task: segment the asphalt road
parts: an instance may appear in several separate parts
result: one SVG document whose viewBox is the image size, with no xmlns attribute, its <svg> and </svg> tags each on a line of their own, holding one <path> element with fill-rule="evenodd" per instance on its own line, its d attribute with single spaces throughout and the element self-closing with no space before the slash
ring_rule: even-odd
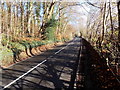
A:
<svg viewBox="0 0 120 90">
<path fill-rule="evenodd" d="M 37 90 L 54 89 L 68 89 L 70 86 L 72 76 L 74 71 L 74 67 L 75 67 L 78 54 L 78 53 L 80 46 L 80 38 L 75 38 L 75 39 L 69 42 L 64 44 L 65 45 L 58 46 L 55 48 L 47 51 L 41 54 L 30 58 L 26 60 L 16 64 L 8 68 L 2 70 L 1 73 L 2 77 L 0 80 L 0 86 L 2 87 L 1 90 L 6 87 L 11 89 L 12 90 Z M 34 68 L 36 65 L 40 65 L 38 67 Z M 32 70 L 30 69 L 35 68 Z M 31 72 L 28 71 L 31 70 Z M 24 77 L 21 77 L 22 76 Z M 16 80 L 17 79 L 19 80 Z M 11 83 L 13 84 L 10 84 Z"/>
</svg>

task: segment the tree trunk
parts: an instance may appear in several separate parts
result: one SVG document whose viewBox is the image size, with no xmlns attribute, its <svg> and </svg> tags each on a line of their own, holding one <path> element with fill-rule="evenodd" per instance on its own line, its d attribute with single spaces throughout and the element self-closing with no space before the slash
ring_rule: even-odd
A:
<svg viewBox="0 0 120 90">
<path fill-rule="evenodd" d="M 110 1 L 109 4 L 109 8 L 110 16 L 111 28 L 111 38 L 110 36 L 111 40 L 113 36 L 113 24 L 112 15 Z"/>
<path fill-rule="evenodd" d="M 7 3 L 8 10 L 6 15 L 7 21 L 7 38 L 8 42 L 7 40 L 7 46 L 10 40 L 10 32 L 11 24 L 10 26 L 11 22 L 11 13 L 10 15 L 11 11 L 11 3 Z"/>
<path fill-rule="evenodd" d="M 101 43 L 103 41 L 104 37 L 105 30 L 106 28 L 106 23 L 105 25 L 106 17 L 105 19 L 106 15 L 106 4 L 105 2 L 104 6 L 103 19 L 103 27 L 102 32 L 102 36 Z"/>
<path fill-rule="evenodd" d="M 23 38 L 24 36 L 24 2 L 22 2 L 20 3 L 21 15 L 21 34 Z"/>
<path fill-rule="evenodd" d="M 30 3 L 29 6 L 29 10 L 28 23 L 28 32 L 30 37 L 31 35 L 31 21 L 33 16 L 32 13 L 33 15 L 33 11 L 32 8 L 33 10 L 33 5 L 31 1 Z"/>
<path fill-rule="evenodd" d="M 1 42 L 2 40 L 2 4 L 0 2 L 0 46 L 2 46 Z"/>
<path fill-rule="evenodd" d="M 120 53 L 120 0 L 119 0 L 117 4 L 118 12 L 118 49 Z"/>
<path fill-rule="evenodd" d="M 104 10 L 103 13 L 103 25 L 102 32 L 101 41 L 99 43 L 99 47 L 101 51 L 101 55 L 103 55 L 102 50 L 102 45 L 104 38 L 104 36 L 106 28 L 106 2 L 105 2 L 103 10 Z"/>
</svg>

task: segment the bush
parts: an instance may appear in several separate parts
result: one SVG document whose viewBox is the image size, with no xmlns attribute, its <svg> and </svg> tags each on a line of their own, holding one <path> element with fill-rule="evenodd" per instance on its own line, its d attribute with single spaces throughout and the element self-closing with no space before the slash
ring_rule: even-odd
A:
<svg viewBox="0 0 120 90">
<path fill-rule="evenodd" d="M 51 27 L 47 27 L 49 28 L 46 28 L 46 40 L 56 41 L 55 40 L 55 29 Z"/>
<path fill-rule="evenodd" d="M 27 49 L 30 48 L 30 43 L 27 41 L 20 41 L 20 44 L 24 46 L 26 50 Z"/>
<path fill-rule="evenodd" d="M 20 45 L 21 44 L 27 49 L 29 49 L 31 47 L 32 48 L 36 48 L 34 47 L 40 46 L 45 44 L 45 42 L 41 41 L 31 41 L 33 42 L 27 41 L 20 41 Z"/>
<path fill-rule="evenodd" d="M 9 44 L 13 50 L 15 48 L 22 51 L 25 51 L 25 46 L 24 46 L 21 44 L 17 42 L 10 42 Z"/>
<path fill-rule="evenodd" d="M 58 24 L 58 21 L 55 19 L 54 14 L 51 19 L 47 22 L 46 26 L 45 33 L 46 40 L 55 41 L 56 38 L 55 33 L 56 28 Z"/>
<path fill-rule="evenodd" d="M 44 45 L 44 43 L 40 41 L 34 41 L 30 43 L 31 47 L 33 48 L 39 46 Z"/>
</svg>

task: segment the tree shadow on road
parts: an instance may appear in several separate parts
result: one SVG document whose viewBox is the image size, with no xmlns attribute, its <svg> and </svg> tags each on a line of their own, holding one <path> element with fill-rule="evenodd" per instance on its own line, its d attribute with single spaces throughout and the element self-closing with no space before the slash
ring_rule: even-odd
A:
<svg viewBox="0 0 120 90">
<path fill-rule="evenodd" d="M 74 68 L 76 64 L 75 63 L 77 58 L 76 55 L 78 52 L 79 45 L 77 43 L 77 47 L 76 45 L 72 45 L 68 48 L 67 48 L 58 54 L 54 55 L 51 57 L 47 58 L 47 62 L 46 62 L 40 66 L 35 69 L 31 72 L 16 82 L 9 87 L 10 89 L 11 90 L 38 90 L 55 89 L 69 89 L 69 86 L 71 82 L 71 78 L 73 74 Z M 35 57 L 28 61 L 25 61 L 17 64 L 13 67 L 8 69 L 3 69 L 2 76 L 3 80 L 2 81 L 4 86 L 8 84 L 17 78 L 25 73 L 33 67 L 41 62 L 40 57 L 42 56 L 39 55 Z M 56 51 L 55 49 L 47 51 L 50 53 L 54 53 Z M 42 57 L 45 57 L 46 59 L 46 54 L 43 53 Z M 61 48 L 60 45 L 59 47 Z M 48 56 L 50 55 L 49 53 Z M 6 82 L 7 81 L 9 82 Z"/>
</svg>

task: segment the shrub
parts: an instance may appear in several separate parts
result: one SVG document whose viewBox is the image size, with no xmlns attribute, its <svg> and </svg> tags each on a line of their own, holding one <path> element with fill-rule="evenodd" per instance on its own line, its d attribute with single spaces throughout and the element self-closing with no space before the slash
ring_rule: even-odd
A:
<svg viewBox="0 0 120 90">
<path fill-rule="evenodd" d="M 26 50 L 27 49 L 30 48 L 30 43 L 27 41 L 20 41 L 20 44 L 24 46 Z"/>
<path fill-rule="evenodd" d="M 55 29 L 51 27 L 47 27 L 49 28 L 46 28 L 46 40 L 56 41 L 55 40 Z"/>
<path fill-rule="evenodd" d="M 54 14 L 51 19 L 47 22 L 45 32 L 46 41 L 47 40 L 55 41 L 56 38 L 55 33 L 56 28 L 58 24 L 58 21 L 56 20 Z"/>
<path fill-rule="evenodd" d="M 25 51 L 25 46 L 24 46 L 18 42 L 9 42 L 9 45 L 11 45 L 11 48 L 13 49 L 17 48 L 16 49 L 23 51 Z"/>
</svg>

